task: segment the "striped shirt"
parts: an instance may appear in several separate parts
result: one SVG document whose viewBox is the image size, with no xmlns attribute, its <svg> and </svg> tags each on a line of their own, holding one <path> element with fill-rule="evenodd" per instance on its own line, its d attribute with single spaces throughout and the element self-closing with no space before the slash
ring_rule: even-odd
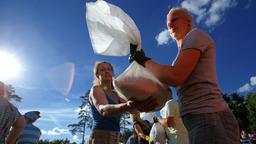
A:
<svg viewBox="0 0 256 144">
<path fill-rule="evenodd" d="M 39 141 L 40 135 L 41 137 L 41 133 L 40 129 L 35 126 L 31 123 L 30 123 L 28 124 L 27 124 L 18 138 L 17 143 L 18 144 L 37 144 Z"/>
<path fill-rule="evenodd" d="M 14 106 L 4 98 L 0 96 L 0 144 L 4 144 L 5 143 L 5 139 L 8 134 L 10 129 L 14 123 L 17 118 L 21 116 L 21 115 L 16 107 Z"/>
</svg>

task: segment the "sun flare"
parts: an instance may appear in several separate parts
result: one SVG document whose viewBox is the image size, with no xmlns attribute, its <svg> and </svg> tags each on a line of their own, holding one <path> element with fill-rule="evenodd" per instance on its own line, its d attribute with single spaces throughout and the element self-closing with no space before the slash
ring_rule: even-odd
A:
<svg viewBox="0 0 256 144">
<path fill-rule="evenodd" d="M 0 52 L 0 81 L 1 79 L 5 79 L 14 78 L 16 76 L 17 76 L 20 71 L 21 67 L 20 65 L 16 59 L 14 55 L 4 52 Z"/>
</svg>

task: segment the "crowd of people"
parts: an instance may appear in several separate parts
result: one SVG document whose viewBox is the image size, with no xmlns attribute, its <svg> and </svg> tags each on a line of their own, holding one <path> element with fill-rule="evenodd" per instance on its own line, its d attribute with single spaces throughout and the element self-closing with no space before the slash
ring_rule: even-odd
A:
<svg viewBox="0 0 256 144">
<path fill-rule="evenodd" d="M 173 100 L 171 91 L 169 90 L 169 99 L 160 112 L 160 116 L 154 118 L 154 124 L 146 121 L 140 118 L 139 113 L 151 111 L 157 105 L 155 100 L 152 96 L 143 101 L 125 100 L 119 97 L 113 86 L 114 67 L 107 62 L 97 62 L 94 68 L 94 72 L 95 80 L 91 89 L 89 97 L 89 101 L 93 118 L 93 126 L 89 140 L 89 144 L 116 144 L 120 142 L 120 118 L 122 113 L 129 112 L 132 114 L 134 124 L 133 125 L 134 132 L 126 144 L 137 143 L 146 144 L 157 143 L 200 144 L 204 143 L 211 144 L 236 144 L 240 143 L 239 128 L 237 121 L 222 96 L 217 82 L 216 73 L 216 58 L 215 53 L 216 49 L 214 41 L 207 33 L 200 29 L 195 28 L 192 16 L 188 11 L 182 8 L 172 8 L 167 15 L 167 27 L 172 38 L 176 41 L 178 49 L 177 57 L 171 65 L 162 65 L 145 56 L 144 50 L 136 51 L 136 44 L 131 44 L 131 54 L 129 58 L 129 62 L 135 61 L 142 66 L 153 73 L 162 83 L 164 88 L 172 87 L 176 89 L 179 99 L 179 103 Z M 11 144 L 16 142 L 20 144 L 25 143 L 27 139 L 32 143 L 37 143 L 41 134 L 40 130 L 32 124 L 40 117 L 40 112 L 36 111 L 27 112 L 22 116 L 18 109 L 10 103 L 6 97 L 5 85 L 1 82 L 0 101 L 0 144 L 5 143 Z M 154 131 L 151 131 L 151 127 L 155 127 Z"/>
<path fill-rule="evenodd" d="M 241 136 L 240 139 L 241 143 L 244 144 L 256 144 L 256 131 L 250 131 L 242 130 L 240 136 Z"/>
</svg>

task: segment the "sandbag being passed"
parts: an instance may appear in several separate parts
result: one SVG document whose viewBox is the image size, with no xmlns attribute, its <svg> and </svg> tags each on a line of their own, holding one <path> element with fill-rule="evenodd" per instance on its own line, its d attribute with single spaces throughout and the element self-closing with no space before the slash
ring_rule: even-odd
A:
<svg viewBox="0 0 256 144">
<path fill-rule="evenodd" d="M 122 98 L 126 100 L 133 99 L 137 101 L 142 101 L 152 96 L 157 100 L 157 106 L 151 111 L 157 111 L 161 109 L 164 105 L 167 100 L 167 90 L 163 88 L 163 87 L 160 81 L 149 71 L 140 65 L 135 61 L 130 64 L 130 65 L 125 71 L 114 80 L 114 86 L 117 92 Z"/>
<path fill-rule="evenodd" d="M 136 25 L 132 19 L 120 8 L 112 4 L 106 2 L 102 0 L 98 0 L 95 2 L 86 2 L 86 20 L 89 34 L 94 52 L 98 54 L 112 56 L 125 56 L 129 54 L 130 47 L 130 43 L 138 45 L 139 50 L 141 46 L 141 38 L 140 33 Z"/>
</svg>

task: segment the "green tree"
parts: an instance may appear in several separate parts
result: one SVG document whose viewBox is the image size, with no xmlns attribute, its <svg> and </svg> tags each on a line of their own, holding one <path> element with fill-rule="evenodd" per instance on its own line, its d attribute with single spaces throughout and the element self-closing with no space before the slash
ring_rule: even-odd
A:
<svg viewBox="0 0 256 144">
<path fill-rule="evenodd" d="M 252 94 L 248 94 L 247 100 L 247 104 L 246 107 L 248 111 L 248 118 L 250 122 L 250 127 L 249 125 L 250 130 L 256 130 L 256 93 L 250 93 Z"/>
<path fill-rule="evenodd" d="M 132 131 L 130 130 L 132 126 L 132 122 L 128 120 L 130 119 L 130 113 L 126 112 L 127 113 L 122 114 L 120 122 L 121 136 L 121 141 L 125 143 L 127 140 L 129 136 L 127 138 L 127 135 L 131 134 L 128 132 Z"/>
<path fill-rule="evenodd" d="M 129 130 L 129 128 L 131 125 L 132 124 L 130 120 L 129 122 L 130 117 L 130 113 L 126 112 L 127 113 L 122 114 L 120 122 L 120 127 L 122 131 Z"/>
<path fill-rule="evenodd" d="M 248 128 L 250 124 L 250 123 L 247 117 L 248 113 L 248 110 L 246 108 L 246 104 L 247 104 L 245 100 L 245 97 L 243 96 L 241 96 L 236 93 L 233 93 L 229 95 L 227 94 L 223 94 L 223 97 L 228 104 L 231 110 L 234 114 L 238 122 L 240 129 L 248 129 Z"/>
<path fill-rule="evenodd" d="M 41 140 L 37 143 L 40 144 L 77 144 L 75 142 L 71 143 L 67 138 L 65 139 L 58 139 L 50 141 L 48 140 Z"/>
<path fill-rule="evenodd" d="M 131 135 L 132 135 L 133 131 L 134 130 L 128 129 L 124 130 L 125 131 L 121 134 L 121 138 L 120 138 L 123 143 L 127 143 L 126 142 Z"/>
<path fill-rule="evenodd" d="M 72 134 L 73 135 L 82 135 L 82 143 L 85 143 L 85 138 L 84 140 L 85 134 L 86 127 L 87 128 L 92 128 L 93 121 L 91 112 L 89 106 L 90 108 L 89 98 L 90 90 L 88 90 L 85 95 L 80 97 L 82 101 L 82 103 L 79 107 L 80 109 L 78 119 L 79 120 L 78 123 L 73 124 L 69 124 L 68 127 L 70 127 L 70 131 Z"/>
</svg>

